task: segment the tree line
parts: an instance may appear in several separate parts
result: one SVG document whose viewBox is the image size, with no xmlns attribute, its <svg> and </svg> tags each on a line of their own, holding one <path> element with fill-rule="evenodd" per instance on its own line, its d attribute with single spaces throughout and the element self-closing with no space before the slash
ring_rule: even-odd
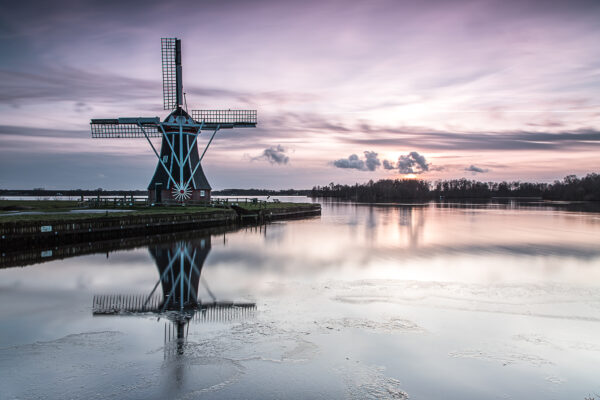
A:
<svg viewBox="0 0 600 400">
<path fill-rule="evenodd" d="M 299 195 L 304 196 L 308 196 L 312 193 L 310 190 L 306 190 L 286 189 L 282 190 L 260 189 L 224 189 L 220 190 L 213 190 L 211 195 L 220 196 L 297 196 Z"/>
<path fill-rule="evenodd" d="M 575 175 L 570 175 L 561 180 L 557 180 L 552 183 L 536 183 L 516 181 L 510 182 L 482 182 L 465 179 L 440 180 L 431 183 L 425 180 L 407 179 L 386 179 L 375 182 L 371 180 L 363 184 L 347 185 L 333 184 L 313 187 L 310 193 L 310 197 L 329 197 L 352 200 L 363 202 L 420 201 L 439 199 L 488 199 L 492 197 L 517 197 L 521 198 L 534 197 L 552 200 L 591 201 L 600 201 L 600 174 L 592 173 L 578 179 Z"/>
</svg>

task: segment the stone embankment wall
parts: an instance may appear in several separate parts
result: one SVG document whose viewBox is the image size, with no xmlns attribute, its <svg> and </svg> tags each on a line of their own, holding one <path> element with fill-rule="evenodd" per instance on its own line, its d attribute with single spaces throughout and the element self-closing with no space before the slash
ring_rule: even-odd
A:
<svg viewBox="0 0 600 400">
<path fill-rule="evenodd" d="M 125 237 L 182 231 L 221 226 L 235 225 L 239 223 L 264 223 L 278 219 L 300 218 L 309 216 L 320 215 L 321 209 L 320 204 L 308 204 L 295 207 L 271 207 L 267 209 L 250 210 L 241 208 L 231 209 L 220 209 L 208 212 L 141 214 L 134 213 L 113 217 L 109 215 L 101 217 L 61 220 L 55 217 L 47 220 L 40 220 L 4 222 L 0 222 L 0 255 L 7 250 L 31 247 L 55 246 L 61 244 L 88 242 Z"/>
<path fill-rule="evenodd" d="M 7 248 L 65 243 L 72 243 L 143 234 L 151 234 L 233 224 L 237 221 L 237 214 L 232 210 L 217 210 L 213 212 L 207 212 L 184 214 L 135 214 L 116 217 L 112 217 L 72 219 L 62 221 L 54 219 L 50 220 L 20 221 L 0 223 L 0 247 Z"/>
<path fill-rule="evenodd" d="M 275 208 L 273 207 L 265 209 L 248 210 L 241 207 L 231 206 L 238 214 L 240 222 L 257 222 L 261 223 L 274 220 L 300 218 L 318 215 L 321 215 L 321 208 L 320 204 L 305 204 L 295 207 L 289 207 Z"/>
</svg>

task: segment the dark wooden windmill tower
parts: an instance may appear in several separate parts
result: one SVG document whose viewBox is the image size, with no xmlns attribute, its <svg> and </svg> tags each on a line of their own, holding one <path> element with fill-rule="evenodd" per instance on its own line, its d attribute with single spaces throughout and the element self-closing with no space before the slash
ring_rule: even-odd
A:
<svg viewBox="0 0 600 400">
<path fill-rule="evenodd" d="M 173 110 L 161 123 L 159 117 L 144 118 L 91 119 L 92 138 L 146 138 L 158 159 L 158 164 L 148 187 L 150 201 L 158 203 L 173 201 L 184 202 L 191 200 L 196 201 L 209 201 L 211 188 L 201 166 L 201 162 L 216 133 L 221 129 L 244 128 L 255 127 L 257 123 L 257 110 L 192 110 L 191 116 L 183 107 L 182 67 L 181 62 L 181 40 L 174 38 L 161 38 L 164 110 Z M 202 154 L 198 152 L 197 139 L 203 129 L 213 132 Z M 162 137 L 160 153 L 149 139 L 153 137 Z"/>
</svg>

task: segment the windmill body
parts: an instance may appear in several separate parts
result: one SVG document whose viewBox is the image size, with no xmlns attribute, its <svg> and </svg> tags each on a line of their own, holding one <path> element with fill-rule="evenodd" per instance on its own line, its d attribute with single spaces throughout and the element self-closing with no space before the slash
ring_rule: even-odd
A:
<svg viewBox="0 0 600 400">
<path fill-rule="evenodd" d="M 91 119 L 92 138 L 146 138 L 159 161 L 148 187 L 149 199 L 156 203 L 170 202 L 209 201 L 211 188 L 201 166 L 201 162 L 217 132 L 221 129 L 244 128 L 255 127 L 257 123 L 257 110 L 193 110 L 191 116 L 183 107 L 183 96 L 181 54 L 181 40 L 174 38 L 163 38 L 161 42 L 162 56 L 164 109 L 173 111 L 161 122 L 158 117 L 145 118 L 147 117 L 107 119 Z M 213 132 L 201 155 L 198 150 L 197 139 L 203 130 Z M 162 137 L 160 152 L 156 149 L 150 138 Z"/>
<path fill-rule="evenodd" d="M 156 169 L 148 188 L 152 201 L 161 203 L 163 199 L 175 198 L 177 200 L 209 201 L 211 188 L 199 162 L 199 154 L 195 139 L 197 128 L 193 128 L 194 120 L 181 108 L 177 108 L 162 123 L 172 127 L 167 128 L 161 142 L 160 159 L 167 168 L 163 167 L 160 162 L 156 165 Z M 178 162 L 181 154 L 183 159 L 181 167 Z M 175 182 L 170 177 L 183 177 Z M 179 182 L 188 182 L 190 186 L 186 187 Z M 184 134 L 180 134 L 179 124 Z M 199 168 L 194 168 L 197 164 Z"/>
</svg>

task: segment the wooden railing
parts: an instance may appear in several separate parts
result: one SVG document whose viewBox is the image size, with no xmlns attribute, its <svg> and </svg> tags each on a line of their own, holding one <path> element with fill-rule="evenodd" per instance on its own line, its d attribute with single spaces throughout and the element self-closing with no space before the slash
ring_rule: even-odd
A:
<svg viewBox="0 0 600 400">
<path fill-rule="evenodd" d="M 123 207 L 148 206 L 152 204 L 147 197 L 119 196 L 121 197 L 101 197 L 89 198 L 79 201 L 78 205 L 81 207 L 98 208 L 107 207 L 114 208 Z M 212 197 L 210 201 L 196 200 L 189 200 L 185 202 L 186 206 L 196 205 L 198 206 L 223 207 L 228 207 L 232 205 L 246 204 L 266 205 L 267 201 L 258 198 L 238 197 Z M 162 205 L 184 205 L 174 200 L 163 200 Z M 279 203 L 279 199 L 273 199 L 273 203 Z"/>
<path fill-rule="evenodd" d="M 211 203 L 223 205 L 251 204 L 258 204 L 262 205 L 268 202 L 265 200 L 261 200 L 257 198 L 237 197 L 214 197 L 211 199 Z"/>
<path fill-rule="evenodd" d="M 100 208 L 105 207 L 121 207 L 144 206 L 148 206 L 148 198 L 146 197 L 120 196 L 122 197 L 102 197 L 90 198 L 78 201 L 79 207 Z"/>
</svg>

